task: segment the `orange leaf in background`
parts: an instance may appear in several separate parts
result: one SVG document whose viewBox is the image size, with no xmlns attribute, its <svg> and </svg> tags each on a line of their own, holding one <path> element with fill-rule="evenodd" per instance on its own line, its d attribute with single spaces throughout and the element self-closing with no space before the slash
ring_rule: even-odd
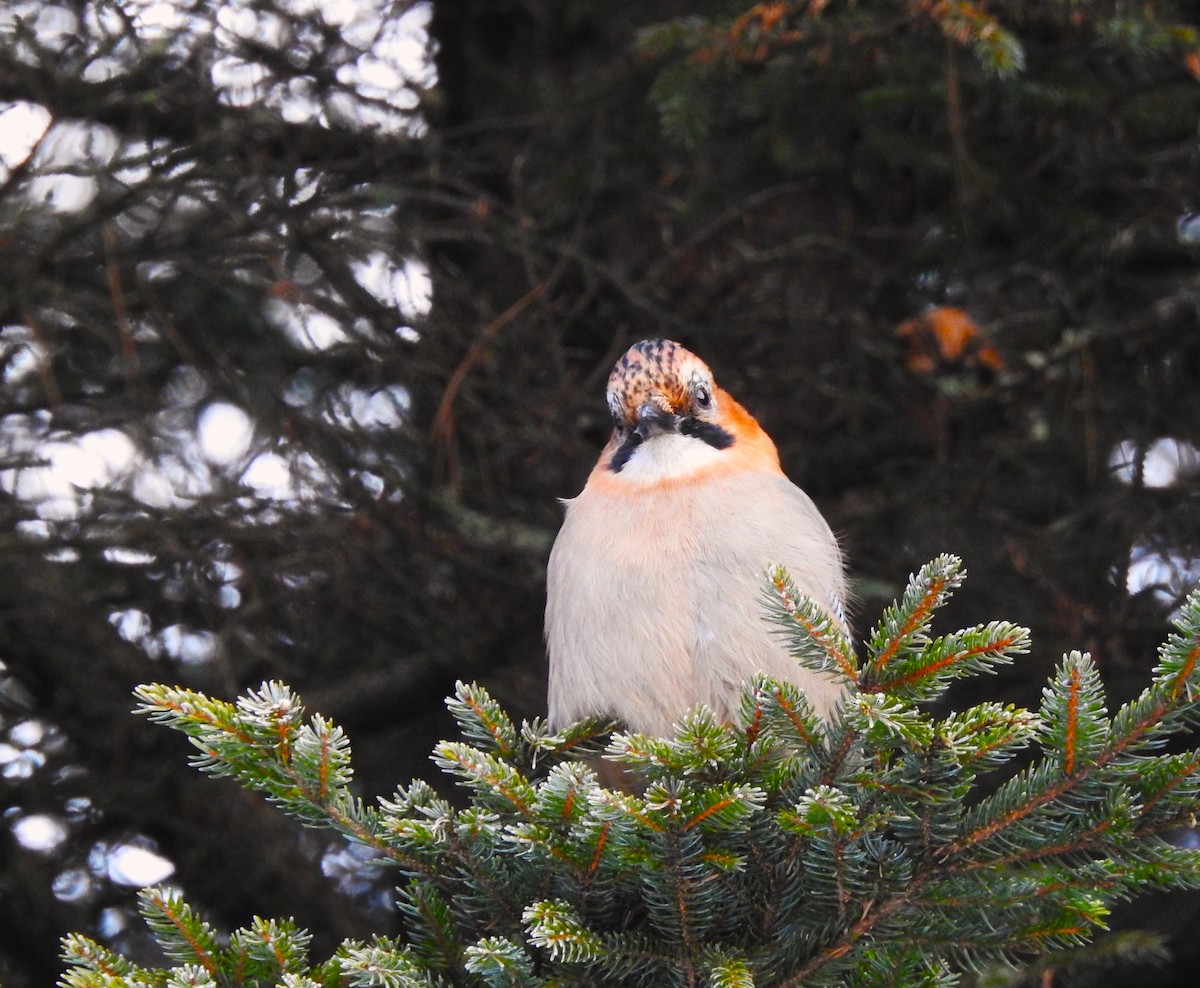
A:
<svg viewBox="0 0 1200 988">
<path fill-rule="evenodd" d="M 906 343 L 905 365 L 911 374 L 926 376 L 933 374 L 939 366 L 954 365 L 976 365 L 998 373 L 1006 368 L 1003 358 L 982 333 L 975 321 L 963 310 L 950 307 L 936 307 L 917 317 L 905 321 L 897 327 L 896 333 Z"/>
<path fill-rule="evenodd" d="M 769 37 L 775 35 L 778 41 L 781 34 L 790 35 L 797 32 L 779 32 L 778 29 L 783 22 L 787 12 L 787 4 L 781 2 L 756 4 L 737 18 L 728 30 L 728 38 L 735 43 L 744 41 L 751 28 L 757 28 L 747 44 L 736 44 L 732 46 L 732 54 L 740 60 L 760 63 L 766 61 L 770 53 Z M 782 40 L 794 40 L 789 37 Z"/>
<path fill-rule="evenodd" d="M 763 32 L 770 32 L 783 18 L 788 10 L 785 3 L 777 2 L 758 4 L 752 7 L 737 18 L 730 29 L 729 33 L 730 37 L 736 39 L 741 37 L 752 23 L 757 20 Z"/>
<path fill-rule="evenodd" d="M 757 8 L 762 25 L 764 31 L 770 31 L 782 20 L 786 13 L 787 8 L 785 3 L 769 3 L 762 4 Z"/>
</svg>

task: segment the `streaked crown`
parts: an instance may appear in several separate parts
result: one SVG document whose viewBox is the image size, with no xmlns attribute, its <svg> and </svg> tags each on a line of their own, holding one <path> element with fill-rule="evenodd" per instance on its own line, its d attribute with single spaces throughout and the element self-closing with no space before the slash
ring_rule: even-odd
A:
<svg viewBox="0 0 1200 988">
<path fill-rule="evenodd" d="M 608 380 L 607 402 L 617 425 L 634 423 L 640 407 L 648 401 L 658 405 L 664 413 L 687 414 L 694 408 L 698 394 L 705 402 L 712 399 L 715 388 L 712 372 L 702 360 L 677 342 L 663 339 L 647 339 L 634 344 L 617 362 Z"/>
</svg>

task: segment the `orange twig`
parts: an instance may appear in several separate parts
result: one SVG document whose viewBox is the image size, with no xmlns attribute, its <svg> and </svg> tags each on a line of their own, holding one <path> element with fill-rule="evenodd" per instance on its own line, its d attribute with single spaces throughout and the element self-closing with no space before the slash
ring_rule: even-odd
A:
<svg viewBox="0 0 1200 988">
<path fill-rule="evenodd" d="M 544 281 L 536 285 L 488 324 L 481 332 L 453 373 L 447 384 L 433 422 L 432 436 L 435 447 L 435 473 L 441 473 L 444 467 L 452 490 L 457 490 L 460 481 L 456 447 L 453 408 L 458 393 L 468 374 L 483 358 L 487 342 L 531 304 L 544 294 L 549 284 Z"/>
<path fill-rule="evenodd" d="M 110 222 L 103 228 L 103 240 L 105 251 L 105 266 L 107 279 L 117 325 L 125 373 L 126 383 L 132 386 L 141 375 L 134 344 L 134 337 L 117 257 L 117 238 L 115 228 Z"/>
</svg>

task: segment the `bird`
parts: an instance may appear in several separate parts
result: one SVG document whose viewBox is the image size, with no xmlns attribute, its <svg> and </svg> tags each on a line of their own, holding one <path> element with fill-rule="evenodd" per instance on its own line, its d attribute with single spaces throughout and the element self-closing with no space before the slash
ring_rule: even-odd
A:
<svg viewBox="0 0 1200 988">
<path fill-rule="evenodd" d="M 617 362 L 608 380 L 606 398 L 614 429 L 579 495 L 562 501 L 566 512 L 548 561 L 545 633 L 548 661 L 548 724 L 556 731 L 584 718 L 612 716 L 636 733 L 668 738 L 682 715 L 704 704 L 724 723 L 738 722 L 743 683 L 758 672 L 796 684 L 822 718 L 829 719 L 845 689 L 839 679 L 801 666 L 768 624 L 763 597 L 767 572 L 773 564 L 784 564 L 797 587 L 846 631 L 847 578 L 838 540 L 811 498 L 784 475 L 775 444 L 750 413 L 717 384 L 707 363 L 674 340 L 649 339 L 633 344 Z"/>
</svg>

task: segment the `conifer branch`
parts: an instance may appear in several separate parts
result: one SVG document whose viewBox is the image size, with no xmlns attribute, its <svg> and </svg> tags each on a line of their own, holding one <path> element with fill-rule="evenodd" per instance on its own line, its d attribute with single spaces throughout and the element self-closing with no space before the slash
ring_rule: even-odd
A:
<svg viewBox="0 0 1200 988">
<path fill-rule="evenodd" d="M 838 621 L 833 618 L 827 609 L 803 596 L 782 566 L 773 566 L 768 571 L 769 589 L 766 599 L 778 625 L 780 634 L 785 637 L 795 658 L 808 668 L 834 673 L 849 683 L 857 682 L 859 674 L 857 660 L 850 642 Z"/>
<path fill-rule="evenodd" d="M 152 887 L 139 892 L 140 910 L 146 923 L 155 933 L 159 943 L 167 955 L 184 962 L 197 964 L 210 974 L 216 974 L 219 968 L 216 959 L 219 949 L 217 939 L 209 925 L 196 917 L 191 909 L 176 891 Z"/>
<path fill-rule="evenodd" d="M 961 561 L 953 555 L 943 554 L 925 565 L 915 574 L 911 575 L 905 593 L 899 601 L 888 607 L 868 640 L 869 663 L 867 669 L 871 679 L 879 679 L 885 667 L 904 650 L 927 642 L 929 625 L 935 610 L 943 606 L 965 577 Z"/>
<path fill-rule="evenodd" d="M 155 684 L 139 686 L 134 694 L 140 701 L 137 712 L 183 732 L 201 753 L 190 760 L 198 769 L 217 776 L 232 776 L 282 806 L 285 811 L 311 826 L 332 825 L 347 836 L 372 847 L 408 870 L 420 872 L 427 867 L 380 836 L 377 817 L 363 809 L 348 793 L 350 747 L 343 733 L 317 714 L 310 725 L 301 725 L 304 709 L 285 685 L 265 682 L 260 689 L 247 695 L 237 706 L 185 689 Z"/>
<path fill-rule="evenodd" d="M 1038 712 L 990 702 L 938 717 L 920 707 L 955 677 L 986 673 L 1028 647 L 1025 629 L 998 621 L 934 638 L 930 619 L 962 577 L 959 561 L 946 555 L 920 569 L 871 635 L 862 672 L 823 609 L 796 595 L 785 573 L 774 571 L 768 588 L 793 651 L 805 663 L 839 664 L 848 692 L 828 724 L 819 719 L 798 687 L 761 676 L 744 686 L 742 726 L 721 723 L 705 708 L 682 716 L 671 738 L 617 732 L 606 742 L 599 721 L 550 733 L 542 721 L 517 726 L 480 686 L 460 683 L 448 702 L 463 736 L 436 746 L 433 760 L 460 788 L 468 803 L 460 810 L 419 780 L 369 808 L 350 794 L 350 746 L 341 730 L 318 715 L 306 718 L 300 701 L 281 684 L 268 683 L 232 704 L 162 685 L 139 688 L 141 711 L 189 736 L 201 771 L 238 778 L 311 826 L 326 825 L 379 851 L 399 875 L 405 938 L 347 942 L 324 964 L 309 964 L 309 935 L 286 920 L 257 920 L 226 938 L 207 925 L 175 891 L 144 892 L 144 919 L 175 965 L 168 973 L 144 970 L 81 936 L 64 940 L 64 988 L 139 988 L 147 984 L 375 985 L 616 986 L 632 983 L 785 986 L 918 984 L 951 985 L 956 964 L 1001 963 L 1015 951 L 1039 954 L 1077 948 L 1101 929 L 1110 904 L 1144 890 L 1200 887 L 1200 855 L 1157 837 L 1200 815 L 1200 750 L 1160 753 L 1165 739 L 1200 724 L 1200 595 L 1189 596 L 1144 693 L 1109 716 L 1098 671 L 1085 653 L 1068 653 L 1045 688 Z M 641 778 L 635 792 L 604 788 L 581 755 L 600 753 Z M 1041 755 L 982 797 L 976 781 L 1033 744 Z"/>
</svg>

